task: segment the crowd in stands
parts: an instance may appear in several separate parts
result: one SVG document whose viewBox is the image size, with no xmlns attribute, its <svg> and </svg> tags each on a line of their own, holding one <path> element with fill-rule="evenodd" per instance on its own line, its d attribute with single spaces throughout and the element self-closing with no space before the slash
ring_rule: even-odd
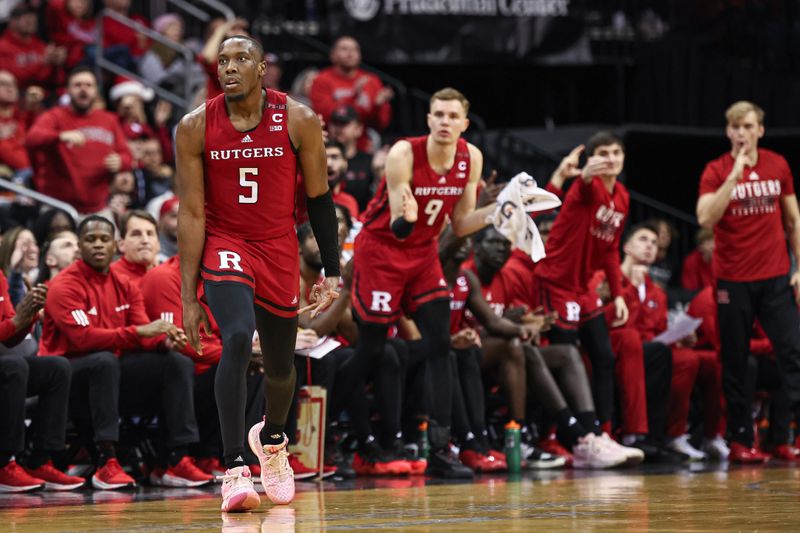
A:
<svg viewBox="0 0 800 533">
<path fill-rule="evenodd" d="M 0 492 L 38 489 L 69 490 L 87 483 L 76 465 L 90 463 L 91 484 L 98 489 L 122 489 L 140 482 L 181 487 L 206 485 L 224 473 L 213 383 L 222 345 L 216 325 L 203 335 L 203 356 L 193 352 L 181 330 L 181 306 L 172 130 L 179 117 L 172 104 L 155 96 L 151 84 L 181 95 L 188 90 L 197 104 L 222 92 L 216 77 L 216 51 L 224 37 L 248 32 L 246 20 L 212 20 L 202 41 L 186 37 L 181 16 L 167 12 L 151 22 L 130 12 L 130 0 L 104 0 L 105 7 L 147 25 L 167 39 L 194 50 L 191 64 L 174 48 L 153 41 L 108 17 L 105 22 L 103 54 L 142 76 L 148 83 L 108 76 L 101 94 L 94 71 L 97 29 L 89 0 L 52 0 L 37 8 L 22 2 L 11 10 L 0 43 L 0 176 L 71 205 L 78 214 L 38 205 L 22 196 L 0 192 L 0 398 Z M 453 446 L 463 463 L 478 473 L 506 470 L 502 429 L 511 420 L 521 425 L 524 468 L 608 468 L 642 461 L 678 464 L 707 459 L 764 462 L 767 450 L 781 460 L 798 460 L 800 454 L 789 438 L 795 414 L 788 405 L 769 341 L 758 327 L 753 340 L 751 399 L 759 389 L 770 428 L 754 455 L 728 446 L 714 297 L 713 232 L 698 230 L 696 250 L 683 259 L 671 254 L 675 229 L 667 219 L 629 225 L 619 245 L 619 270 L 610 280 L 602 271 L 591 279 L 594 315 L 607 331 L 612 352 L 596 358 L 592 332 L 573 341 L 549 333 L 564 317 L 538 311 L 532 303 L 534 262 L 491 227 L 462 240 L 447 231 L 440 237 L 440 258 L 451 293 L 451 357 L 455 386 L 453 396 Z M 328 310 L 313 318 L 301 314 L 297 349 L 316 345 L 320 338 L 332 337 L 341 345 L 321 359 L 296 358 L 298 384 L 320 384 L 328 390 L 325 475 L 414 475 L 424 473 L 424 436 L 430 380 L 414 322 L 404 318 L 395 325 L 382 357 L 369 370 L 370 405 L 352 406 L 340 385 L 359 338 L 350 304 L 353 241 L 383 173 L 389 139 L 382 136 L 392 119 L 393 90 L 361 67 L 360 44 L 348 36 L 334 42 L 328 68 L 303 70 L 291 85 L 290 96 L 311 106 L 325 123 L 328 178 L 336 205 L 343 272 L 341 295 Z M 298 196 L 297 228 L 301 269 L 300 308 L 307 304 L 311 288 L 323 275 L 319 249 L 306 219 L 302 194 Z M 654 339 L 669 327 L 669 302 L 678 300 L 702 323 L 697 331 L 668 346 Z M 576 184 L 578 151 L 566 156 L 546 186 L 563 199 Z M 255 358 L 248 379 L 248 428 L 263 415 L 263 371 Z M 558 212 L 548 212 L 535 219 L 543 240 L 560 233 Z M 269 53 L 264 88 L 283 88 L 280 60 Z M 614 145 L 624 155 L 624 143 L 608 132 L 587 143 L 587 156 Z M 150 438 L 157 452 L 134 464 L 127 450 Z M 290 460 L 298 480 L 316 475 L 293 454 Z M 616 296 L 622 296 L 630 316 L 621 324 L 615 310 Z M 375 437 L 356 443 L 349 435 L 354 426 Z M 290 448 L 296 441 L 295 420 L 289 419 Z M 603 447 L 605 453 L 591 455 L 580 447 Z M 596 431 L 602 436 L 587 444 L 586 435 Z M 491 194 L 482 193 L 479 203 L 491 201 Z M 492 179 L 483 191 L 498 190 Z M 138 424 L 147 436 L 129 431 Z"/>
</svg>

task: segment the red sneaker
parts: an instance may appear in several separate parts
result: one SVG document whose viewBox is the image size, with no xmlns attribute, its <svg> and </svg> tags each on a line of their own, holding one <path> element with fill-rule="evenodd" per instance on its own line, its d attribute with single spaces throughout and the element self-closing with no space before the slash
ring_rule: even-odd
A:
<svg viewBox="0 0 800 533">
<path fill-rule="evenodd" d="M 136 486 L 135 482 L 122 468 L 116 458 L 110 458 L 103 466 L 98 469 L 92 477 L 92 485 L 95 489 L 106 490 L 112 490 L 124 488 L 131 488 Z"/>
<path fill-rule="evenodd" d="M 567 449 L 563 447 L 557 439 L 553 438 L 547 438 L 539 441 L 536 445 L 542 450 L 551 454 L 563 457 L 567 460 L 566 466 L 572 466 L 573 456 Z"/>
<path fill-rule="evenodd" d="M 486 455 L 474 450 L 462 450 L 459 455 L 459 458 L 464 465 L 477 473 L 485 473 L 495 470 L 494 459 Z"/>
<path fill-rule="evenodd" d="M 748 464 L 766 463 L 769 459 L 769 455 L 763 453 L 755 448 L 746 448 L 743 444 L 736 442 L 730 442 L 730 450 L 729 461 L 736 463 Z"/>
<path fill-rule="evenodd" d="M 373 457 L 356 452 L 353 460 L 352 467 L 358 475 L 370 476 L 391 475 L 406 475 L 411 473 L 411 466 L 408 461 L 396 459 Z"/>
<path fill-rule="evenodd" d="M 218 457 L 206 457 L 195 460 L 195 463 L 202 471 L 215 477 L 215 482 L 221 482 L 221 479 L 216 479 L 225 475 L 225 469 Z"/>
<path fill-rule="evenodd" d="M 495 471 L 506 471 L 508 468 L 506 455 L 496 450 L 489 449 L 488 458 L 493 459 Z"/>
<path fill-rule="evenodd" d="M 783 445 L 776 446 L 772 453 L 773 457 L 780 460 L 796 462 L 796 461 L 800 461 L 800 449 L 790 445 L 786 444 L 781 444 Z"/>
<path fill-rule="evenodd" d="M 311 469 L 306 465 L 294 454 L 290 453 L 288 459 L 290 465 L 294 473 L 294 480 L 300 480 L 312 478 L 317 475 L 318 471 Z"/>
<path fill-rule="evenodd" d="M 40 489 L 45 486 L 45 480 L 38 478 L 32 476 L 21 467 L 13 459 L 6 465 L 0 469 L 0 493 L 7 492 L 25 492 Z"/>
<path fill-rule="evenodd" d="M 332 476 L 336 474 L 338 470 L 338 468 L 334 465 L 323 464 L 323 468 L 322 479 L 324 479 Z"/>
<path fill-rule="evenodd" d="M 407 458 L 406 461 L 410 468 L 410 475 L 424 475 L 428 464 L 426 459 L 418 458 Z"/>
<path fill-rule="evenodd" d="M 84 485 L 86 480 L 82 477 L 68 475 L 60 471 L 53 466 L 51 460 L 35 469 L 25 469 L 32 477 L 44 480 L 46 490 L 63 491 L 74 490 Z"/>
<path fill-rule="evenodd" d="M 193 458 L 185 455 L 178 464 L 167 469 L 162 477 L 161 481 L 164 486 L 175 487 L 197 487 L 209 484 L 214 480 L 214 476 L 203 471 L 196 465 Z"/>
</svg>

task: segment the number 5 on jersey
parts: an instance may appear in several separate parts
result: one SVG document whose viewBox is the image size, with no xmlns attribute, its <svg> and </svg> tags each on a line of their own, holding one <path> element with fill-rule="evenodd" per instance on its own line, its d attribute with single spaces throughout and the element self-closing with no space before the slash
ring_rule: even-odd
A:
<svg viewBox="0 0 800 533">
<path fill-rule="evenodd" d="M 247 175 L 258 176 L 258 168 L 239 168 L 239 183 L 241 187 L 249 189 L 249 195 L 239 194 L 238 198 L 239 204 L 255 204 L 258 200 L 258 181 L 247 179 Z"/>
</svg>

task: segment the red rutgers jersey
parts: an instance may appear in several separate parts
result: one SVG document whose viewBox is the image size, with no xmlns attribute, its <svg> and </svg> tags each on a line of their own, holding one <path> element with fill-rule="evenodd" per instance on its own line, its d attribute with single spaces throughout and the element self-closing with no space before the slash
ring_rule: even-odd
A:
<svg viewBox="0 0 800 533">
<path fill-rule="evenodd" d="M 470 293 L 470 289 L 468 281 L 466 277 L 463 273 L 459 273 L 455 283 L 450 291 L 450 307 L 451 311 L 450 320 L 450 334 L 453 335 L 462 329 L 462 324 Z"/>
<path fill-rule="evenodd" d="M 362 217 L 365 231 L 371 235 L 392 243 L 403 243 L 404 247 L 427 245 L 436 240 L 446 219 L 452 212 L 454 207 L 461 197 L 470 174 L 470 156 L 467 143 L 463 138 L 457 141 L 456 153 L 453 165 L 445 175 L 437 174 L 430 166 L 427 154 L 427 136 L 405 139 L 411 144 L 413 153 L 413 173 L 410 186 L 418 206 L 418 219 L 410 236 L 402 241 L 397 240 L 390 228 L 391 215 L 385 176 L 381 182 L 375 197 L 370 203 Z"/>
<path fill-rule="evenodd" d="M 286 94 L 267 89 L 265 106 L 261 122 L 252 130 L 241 132 L 234 128 L 227 112 L 223 94 L 207 101 L 204 151 L 205 175 L 206 231 L 208 235 L 218 235 L 248 241 L 273 239 L 293 230 L 295 222 L 295 187 L 297 168 L 296 155 L 288 134 Z"/>
</svg>

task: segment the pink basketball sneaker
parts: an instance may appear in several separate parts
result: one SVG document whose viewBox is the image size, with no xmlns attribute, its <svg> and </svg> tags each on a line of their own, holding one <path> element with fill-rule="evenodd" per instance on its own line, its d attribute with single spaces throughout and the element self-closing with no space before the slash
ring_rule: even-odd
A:
<svg viewBox="0 0 800 533">
<path fill-rule="evenodd" d="M 294 474 L 289 462 L 289 454 L 287 449 L 288 439 L 285 435 L 282 443 L 278 445 L 261 445 L 260 432 L 264 424 L 263 420 L 251 428 L 248 435 L 248 442 L 251 449 L 260 461 L 261 471 L 261 481 L 266 495 L 274 504 L 287 504 L 292 501 L 295 493 Z"/>
<path fill-rule="evenodd" d="M 223 482 L 222 487 L 222 495 L 223 499 L 221 510 L 225 512 L 241 512 L 253 510 L 259 506 L 260 502 L 260 498 L 254 487 L 250 471 L 247 466 L 243 466 L 227 470 L 222 478 Z"/>
</svg>

